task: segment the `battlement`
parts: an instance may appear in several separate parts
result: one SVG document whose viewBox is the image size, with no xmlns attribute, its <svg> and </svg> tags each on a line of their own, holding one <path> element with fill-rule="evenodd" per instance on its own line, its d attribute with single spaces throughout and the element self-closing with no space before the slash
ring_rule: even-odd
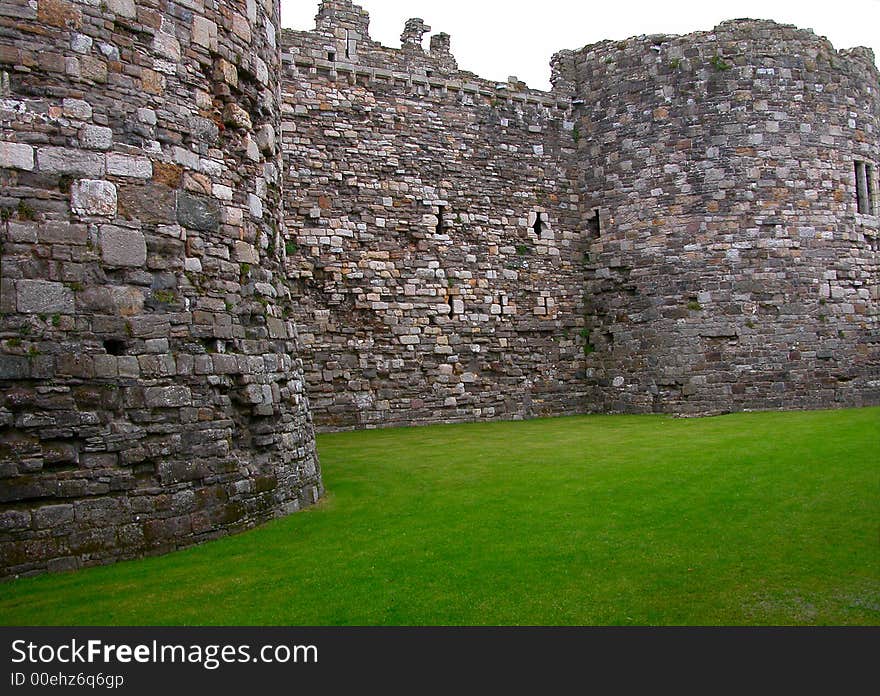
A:
<svg viewBox="0 0 880 696">
<path fill-rule="evenodd" d="M 316 71 L 333 79 L 364 80 L 390 80 L 428 87 L 427 96 L 437 90 L 483 96 L 493 99 L 554 106 L 565 98 L 541 90 L 531 89 L 513 76 L 505 82 L 487 80 L 467 71 L 461 71 L 452 52 L 452 39 L 449 34 L 441 32 L 431 36 L 429 52 L 424 50 L 423 37 L 432 30 L 420 17 L 406 20 L 401 37 L 401 48 L 389 48 L 371 40 L 367 29 L 369 21 L 367 12 L 359 29 L 354 29 L 350 16 L 357 6 L 344 2 L 322 3 L 314 31 L 282 30 L 283 61 L 288 70 Z"/>
</svg>

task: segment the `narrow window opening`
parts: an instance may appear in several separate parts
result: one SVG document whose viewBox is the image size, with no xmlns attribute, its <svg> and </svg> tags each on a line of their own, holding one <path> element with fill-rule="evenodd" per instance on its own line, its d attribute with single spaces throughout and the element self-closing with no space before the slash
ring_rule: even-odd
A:
<svg viewBox="0 0 880 696">
<path fill-rule="evenodd" d="M 873 215 L 877 214 L 877 207 L 880 203 L 878 204 L 876 186 L 875 169 L 873 165 L 865 164 L 866 174 L 867 200 L 868 215 Z"/>
<path fill-rule="evenodd" d="M 542 217 L 543 213 L 537 213 L 534 225 L 533 224 L 533 229 L 536 235 L 540 236 L 543 230 Z"/>
<path fill-rule="evenodd" d="M 588 230 L 591 238 L 598 239 L 601 233 L 601 226 L 599 209 L 593 209 L 593 215 L 588 220 Z"/>
<path fill-rule="evenodd" d="M 331 51 L 327 53 L 327 60 L 331 62 L 335 62 L 336 58 L 336 53 Z"/>
<path fill-rule="evenodd" d="M 439 234 L 443 234 L 445 225 L 444 215 L 445 207 L 443 206 L 438 206 L 436 233 Z"/>
<path fill-rule="evenodd" d="M 869 188 L 866 163 L 858 160 L 854 162 L 856 190 L 856 204 L 857 212 L 861 214 L 870 214 L 870 205 Z"/>
<path fill-rule="evenodd" d="M 108 339 L 103 342 L 104 348 L 107 354 L 114 356 L 120 356 L 125 355 L 126 349 L 126 342 L 119 339 Z"/>
</svg>

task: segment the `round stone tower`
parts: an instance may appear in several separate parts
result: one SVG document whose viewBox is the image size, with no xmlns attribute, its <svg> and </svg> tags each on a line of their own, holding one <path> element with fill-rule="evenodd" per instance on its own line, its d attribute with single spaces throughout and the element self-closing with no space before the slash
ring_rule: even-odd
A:
<svg viewBox="0 0 880 696">
<path fill-rule="evenodd" d="M 856 405 L 880 402 L 880 294 L 878 290 L 878 168 L 880 161 L 880 83 L 873 56 L 867 48 L 840 52 L 814 33 L 767 21 L 741 20 L 722 23 L 714 31 L 681 36 L 644 36 L 622 42 L 605 42 L 555 56 L 555 85 L 573 95 L 585 214 L 583 234 L 593 240 L 587 259 L 587 377 L 601 393 L 598 410 L 703 413 L 730 410 Z"/>
<path fill-rule="evenodd" d="M 0 35 L 0 148 L 2 264 L 0 276 L 0 576 L 66 569 L 176 548 L 238 530 L 314 502 L 321 493 L 321 481 L 286 286 L 282 276 L 279 60 L 277 0 L 106 0 L 102 3 L 67 0 L 14 0 L 4 5 L 5 28 Z"/>
</svg>

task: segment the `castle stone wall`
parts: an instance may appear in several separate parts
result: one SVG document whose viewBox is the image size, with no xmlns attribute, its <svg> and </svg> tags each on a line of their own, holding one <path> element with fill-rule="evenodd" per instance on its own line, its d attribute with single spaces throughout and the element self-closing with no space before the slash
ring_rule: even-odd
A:
<svg viewBox="0 0 880 696">
<path fill-rule="evenodd" d="M 277 0 L 10 0 L 0 10 L 0 576 L 60 570 L 164 551 L 234 531 L 314 502 L 323 490 L 312 431 L 594 412 L 664 412 L 691 415 L 746 409 L 833 407 L 880 403 L 880 76 L 868 49 L 838 50 L 810 32 L 765 21 L 735 20 L 708 32 L 604 42 L 553 56 L 553 92 L 532 90 L 514 77 L 498 84 L 459 69 L 450 35 L 434 34 L 421 18 L 405 21 L 398 50 L 371 41 L 368 14 L 349 0 L 321 1 L 314 31 L 279 31 Z"/>
<path fill-rule="evenodd" d="M 0 574 L 21 574 L 66 569 L 175 548 L 236 530 L 314 502 L 322 489 L 288 292 L 282 273 L 278 8 L 275 0 L 107 0 L 101 3 L 66 0 L 14 0 L 0 5 L 0 196 L 2 251 L 0 304 Z"/>
<path fill-rule="evenodd" d="M 323 3 L 315 32 L 283 32 L 284 83 L 283 130 L 285 158 L 288 271 L 298 297 L 296 317 L 301 329 L 307 380 L 316 426 L 329 429 L 532 416 L 583 412 L 589 401 L 583 380 L 582 243 L 572 121 L 567 117 L 568 100 L 527 88 L 514 79 L 500 84 L 458 71 L 447 34 L 434 35 L 427 53 L 420 42 L 429 28 L 418 18 L 405 23 L 400 50 L 385 48 L 369 40 L 367 19 L 349 3 Z"/>
<path fill-rule="evenodd" d="M 556 86 L 572 93 L 579 136 L 577 156 L 584 175 L 580 192 L 584 209 L 599 205 L 607 212 L 600 237 L 589 248 L 585 312 L 592 350 L 586 362 L 588 382 L 599 386 L 603 397 L 592 407 L 604 411 L 657 411 L 697 413 L 750 409 L 856 406 L 880 401 L 880 289 L 878 285 L 878 216 L 876 172 L 880 156 L 880 83 L 870 50 L 839 51 L 813 33 L 765 21 L 738 20 L 724 23 L 714 30 L 680 37 L 654 36 L 598 44 L 556 56 Z M 875 200 L 872 216 L 857 211 L 855 162 L 868 163 Z"/>
<path fill-rule="evenodd" d="M 301 298 L 296 317 L 305 332 L 307 377 L 317 424 L 332 428 L 596 411 L 702 414 L 729 410 L 857 405 L 880 402 L 878 291 L 878 74 L 869 50 L 838 51 L 813 33 L 767 21 L 738 20 L 689 36 L 649 36 L 561 52 L 553 58 L 553 93 L 540 93 L 512 80 L 499 85 L 458 70 L 448 34 L 434 35 L 427 53 L 421 40 L 431 29 L 419 18 L 405 22 L 399 51 L 370 41 L 367 14 L 351 2 L 322 2 L 315 32 L 284 33 L 284 123 L 290 272 Z M 862 198 L 874 197 L 872 214 L 857 209 L 857 162 L 868 168 Z"/>
</svg>

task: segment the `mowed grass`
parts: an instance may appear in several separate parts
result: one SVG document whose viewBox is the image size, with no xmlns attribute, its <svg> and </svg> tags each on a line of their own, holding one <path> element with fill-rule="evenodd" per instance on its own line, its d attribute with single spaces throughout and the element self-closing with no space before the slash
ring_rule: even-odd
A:
<svg viewBox="0 0 880 696">
<path fill-rule="evenodd" d="M 319 448 L 328 494 L 319 506 L 246 533 L 169 555 L 66 574 L 24 579 L 0 585 L 0 624 L 203 625 L 678 624 L 880 624 L 880 408 L 819 412 L 742 414 L 690 420 L 653 416 L 591 416 L 504 423 L 473 424 L 321 435 Z"/>
</svg>

